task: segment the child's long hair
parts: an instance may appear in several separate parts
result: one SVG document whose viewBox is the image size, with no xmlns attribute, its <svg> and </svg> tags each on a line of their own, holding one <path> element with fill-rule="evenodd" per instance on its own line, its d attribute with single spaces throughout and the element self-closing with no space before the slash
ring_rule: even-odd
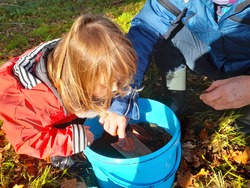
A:
<svg viewBox="0 0 250 188">
<path fill-rule="evenodd" d="M 84 15 L 77 18 L 68 34 L 64 36 L 55 49 L 50 55 L 48 59 L 48 68 L 49 76 L 52 82 L 57 89 L 62 99 L 64 105 L 67 110 L 72 113 L 77 113 L 89 110 L 93 110 L 100 114 L 109 108 L 112 98 L 117 95 L 124 95 L 131 88 L 128 86 L 132 83 L 134 75 L 136 71 L 136 65 L 137 57 L 130 42 L 123 34 L 118 26 L 106 17 L 99 15 Z M 101 99 L 96 98 L 93 94 L 95 88 L 100 82 L 101 77 L 103 78 L 107 89 L 107 95 Z M 118 87 L 115 92 L 111 90 L 116 82 Z"/>
</svg>

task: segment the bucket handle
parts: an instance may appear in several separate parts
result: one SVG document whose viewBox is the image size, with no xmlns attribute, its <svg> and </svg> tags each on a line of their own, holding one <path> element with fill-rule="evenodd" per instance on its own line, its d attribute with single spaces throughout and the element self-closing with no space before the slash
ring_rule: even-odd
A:
<svg viewBox="0 0 250 188">
<path fill-rule="evenodd" d="M 156 186 L 162 182 L 164 182 L 176 172 L 179 166 L 181 159 L 181 157 L 177 157 L 176 161 L 176 165 L 174 167 L 168 175 L 162 179 L 154 183 L 151 183 L 155 186 Z M 98 165 L 104 175 L 105 175 L 112 181 L 116 184 L 120 185 L 121 186 L 126 186 L 119 183 L 117 183 L 121 181 L 115 176 L 111 174 L 108 174 Z M 133 188 L 138 188 L 149 187 L 148 185 L 133 185 Z M 176 152 L 178 154 L 175 156 L 178 156 L 179 152 L 181 155 L 181 143 L 180 145 L 179 143 L 178 148 Z"/>
</svg>

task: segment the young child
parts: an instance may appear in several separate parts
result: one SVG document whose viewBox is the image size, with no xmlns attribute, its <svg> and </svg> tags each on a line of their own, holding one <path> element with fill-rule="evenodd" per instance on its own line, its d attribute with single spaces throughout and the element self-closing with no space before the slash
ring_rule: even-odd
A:
<svg viewBox="0 0 250 188">
<path fill-rule="evenodd" d="M 107 18 L 99 15 L 84 15 L 76 19 L 69 32 L 61 39 L 57 39 L 41 44 L 35 48 L 28 51 L 19 57 L 14 58 L 2 65 L 0 69 L 0 81 L 1 85 L 0 94 L 0 119 L 4 121 L 3 128 L 10 142 L 18 154 L 26 154 L 38 158 L 45 158 L 53 156 L 60 156 L 64 157 L 73 155 L 83 151 L 85 147 L 93 142 L 93 135 L 89 130 L 89 126 L 84 128 L 82 118 L 97 115 L 104 116 L 111 104 L 112 99 L 117 96 L 124 96 L 131 91 L 130 87 L 136 70 L 136 65 L 137 57 L 130 42 L 123 34 L 117 25 Z"/>
</svg>

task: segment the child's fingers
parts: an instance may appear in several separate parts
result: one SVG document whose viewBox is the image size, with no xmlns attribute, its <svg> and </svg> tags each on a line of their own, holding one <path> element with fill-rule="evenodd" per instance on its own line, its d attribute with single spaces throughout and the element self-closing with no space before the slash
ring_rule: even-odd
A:
<svg viewBox="0 0 250 188">
<path fill-rule="evenodd" d="M 92 132 L 88 130 L 85 129 L 85 141 L 87 145 L 88 146 L 92 144 L 94 140 L 94 136 Z"/>
<path fill-rule="evenodd" d="M 84 126 L 84 130 L 89 130 L 90 128 L 90 126 Z"/>
</svg>

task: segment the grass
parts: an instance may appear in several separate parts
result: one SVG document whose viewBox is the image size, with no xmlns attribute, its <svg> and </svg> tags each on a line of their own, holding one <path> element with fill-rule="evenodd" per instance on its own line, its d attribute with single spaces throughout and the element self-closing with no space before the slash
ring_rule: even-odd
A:
<svg viewBox="0 0 250 188">
<path fill-rule="evenodd" d="M 242 153 L 238 151 L 244 151 L 247 145 L 247 138 L 244 133 L 240 132 L 236 126 L 234 120 L 239 116 L 232 114 L 225 114 L 220 117 L 208 115 L 209 119 L 205 117 L 205 121 L 200 119 L 205 115 L 201 113 L 195 116 L 187 117 L 195 121 L 195 124 L 188 124 L 189 130 L 187 133 L 187 138 L 183 137 L 182 142 L 183 144 L 188 143 L 192 143 L 195 147 L 191 150 L 187 150 L 194 155 L 196 159 L 199 158 L 197 167 L 191 167 L 191 172 L 195 177 L 201 169 L 206 169 L 208 174 L 200 176 L 193 178 L 193 182 L 194 187 L 207 187 L 211 188 L 216 187 L 226 188 L 233 187 L 249 187 L 249 177 L 246 173 L 249 169 L 249 163 L 244 163 L 244 157 L 250 157 L 246 154 Z M 238 162 L 234 161 L 233 155 L 238 152 L 243 155 L 241 155 Z M 202 127 L 197 134 L 194 127 Z M 193 166 L 192 161 L 188 166 Z M 203 135 L 205 129 L 206 136 Z M 185 146 L 183 149 L 185 156 Z M 182 167 L 180 167 L 179 171 L 182 171 Z"/>
<path fill-rule="evenodd" d="M 213 176 L 212 176 L 210 181 L 207 185 L 208 187 L 212 184 L 213 184 L 218 188 L 227 188 L 226 184 L 224 180 L 224 175 L 223 177 L 222 171 L 218 171 L 217 173 L 212 169 L 214 173 Z"/>
<path fill-rule="evenodd" d="M 12 179 L 13 174 L 15 165 L 14 164 L 12 161 L 8 161 L 7 159 L 7 161 L 2 163 L 1 165 L 0 176 L 0 185 L 3 187 L 8 187 Z"/>
<path fill-rule="evenodd" d="M 61 177 L 56 176 L 52 176 L 51 172 L 51 168 L 53 167 L 49 166 L 46 166 L 45 170 L 41 173 L 41 175 L 37 177 L 32 181 L 31 182 L 29 185 L 30 188 L 41 188 L 45 186 L 46 185 L 48 187 L 58 187 L 60 184 Z"/>
<path fill-rule="evenodd" d="M 213 136 L 211 141 L 217 149 L 219 151 L 220 151 L 225 148 L 232 149 L 233 149 L 234 146 L 241 147 L 245 147 L 247 144 L 245 135 L 232 125 L 235 121 L 240 115 L 234 115 L 232 114 L 226 117 L 222 117 L 216 122 L 218 125 L 218 131 L 215 132 Z"/>
<path fill-rule="evenodd" d="M 198 99 L 199 95 L 204 91 L 211 81 L 204 77 L 193 74 L 188 72 L 187 82 L 188 84 L 187 89 L 190 111 L 184 116 L 179 116 L 183 132 L 182 144 L 190 143 L 195 146 L 191 151 L 199 159 L 200 165 L 195 167 L 193 163 L 188 163 L 188 171 L 194 175 L 199 173 L 204 168 L 208 174 L 199 176 L 192 180 L 197 187 L 249 187 L 249 178 L 248 172 L 250 169 L 249 164 L 236 163 L 232 156 L 232 152 L 237 153 L 243 152 L 247 145 L 246 138 L 235 126 L 235 120 L 240 116 L 240 112 L 228 110 L 218 112 L 205 105 Z M 84 13 L 97 13 L 104 14 L 112 19 L 119 24 L 124 32 L 127 32 L 132 18 L 140 9 L 146 0 L 73 0 L 69 1 L 57 0 L 48 1 L 44 0 L 31 1 L 27 0 L 6 0 L 0 2 L 0 64 L 9 59 L 22 53 L 26 50 L 37 45 L 41 42 L 60 37 L 68 30 L 76 17 Z M 39 160 L 23 155 L 18 155 L 9 144 L 2 129 L 0 129 L 0 187 L 12 187 L 17 183 L 26 187 L 58 187 L 64 178 L 73 178 L 68 175 L 66 171 L 61 171 L 52 167 L 45 160 Z M 146 87 L 141 93 L 141 97 L 151 98 L 160 101 L 164 103 L 166 96 L 165 91 L 161 84 L 161 78 L 158 70 L 155 64 L 151 64 L 146 74 L 144 83 Z M 90 187 L 95 185 L 93 172 L 90 172 L 90 176 L 86 177 L 84 180 Z M 0 126 L 2 122 L 0 119 Z M 181 171 L 182 167 L 178 170 Z"/>
<path fill-rule="evenodd" d="M 144 0 L 136 0 L 118 1 L 109 0 L 105 1 L 101 0 L 75 0 L 71 1 L 53 0 L 52 1 L 40 0 L 33 2 L 26 0 L 21 0 L 17 1 L 7 0 L 0 4 L 0 33 L 2 37 L 1 40 L 0 62 L 5 60 L 20 53 L 25 49 L 35 46 L 41 42 L 60 37 L 63 33 L 68 31 L 73 22 L 74 19 L 81 14 L 92 13 L 105 14 L 119 24 L 125 33 L 129 27 L 130 21 L 144 3 Z"/>
<path fill-rule="evenodd" d="M 220 165 L 213 167 L 211 164 L 211 167 L 213 174 L 209 184 L 214 183 L 218 187 L 224 188 L 231 187 L 242 187 L 247 182 L 244 178 L 239 175 L 237 175 L 238 171 L 235 165 L 234 161 L 230 160 L 230 155 L 226 154 L 234 150 L 240 150 L 246 147 L 247 143 L 247 137 L 241 132 L 234 125 L 235 120 L 240 116 L 231 114 L 227 116 L 220 118 L 217 123 L 218 127 L 218 131 L 216 131 L 211 138 L 211 144 L 213 147 L 213 152 L 217 153 L 218 157 L 221 161 Z"/>
</svg>

